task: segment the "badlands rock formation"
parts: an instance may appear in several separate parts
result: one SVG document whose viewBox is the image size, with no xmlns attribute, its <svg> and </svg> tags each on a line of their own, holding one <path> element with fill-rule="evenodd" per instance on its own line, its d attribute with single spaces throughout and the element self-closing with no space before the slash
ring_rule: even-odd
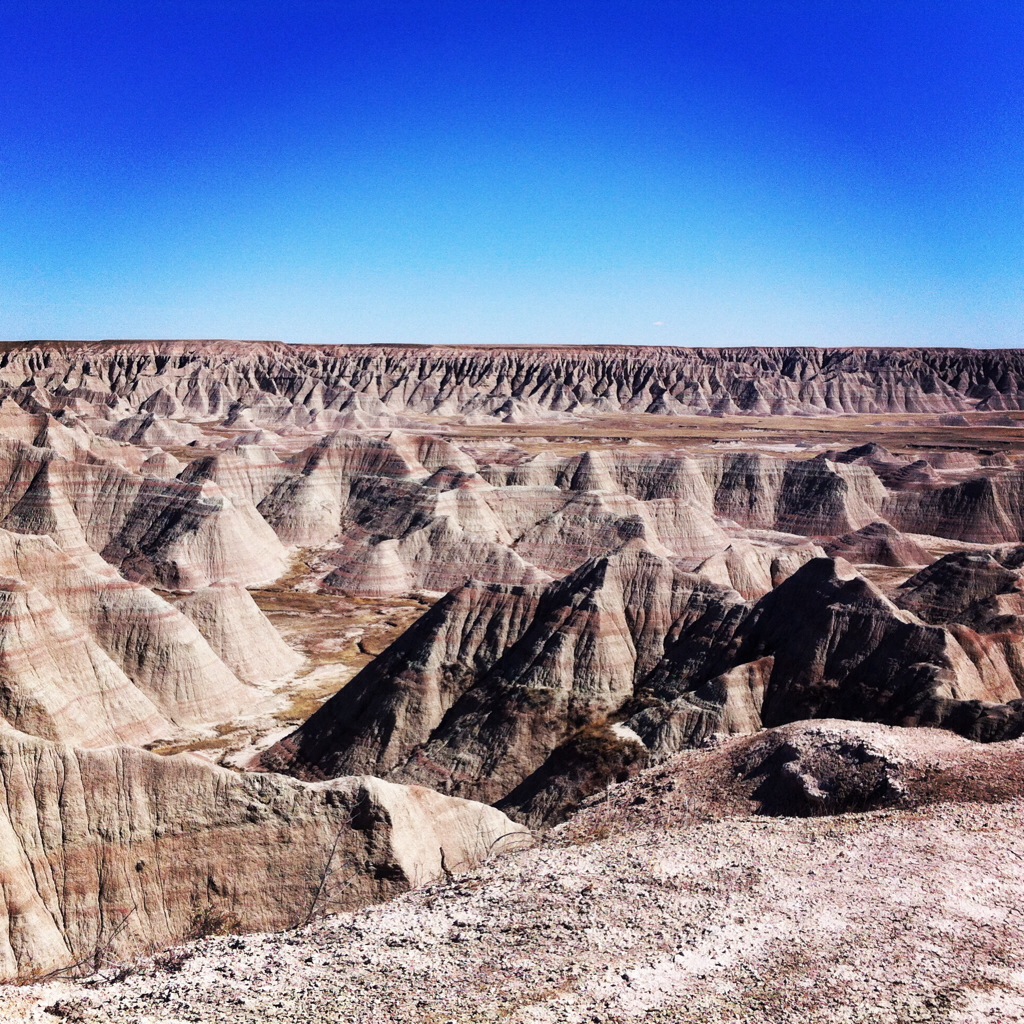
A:
<svg viewBox="0 0 1024 1024">
<path fill-rule="evenodd" d="M 126 977 L 75 985 L 52 983 L 0 993 L 0 1012 L 59 1015 L 88 1024 L 158 1022 L 332 1024 L 390 1021 L 650 1021 L 692 1024 L 715 1021 L 905 1024 L 910 1021 L 1009 1022 L 1024 1016 L 1024 982 L 1017 968 L 1024 936 L 1019 909 L 1022 863 L 1021 742 L 979 745 L 947 733 L 826 721 L 801 723 L 679 755 L 610 790 L 531 849 L 495 859 L 472 873 L 293 933 L 195 942 L 135 967 Z"/>
<path fill-rule="evenodd" d="M 219 658 L 243 681 L 255 683 L 285 678 L 295 673 L 302 664 L 302 656 L 286 645 L 261 612 L 248 591 L 238 585 L 219 583 L 184 596 L 175 602 L 178 610 L 193 622 Z"/>
<path fill-rule="evenodd" d="M 225 928 L 254 931 L 289 927 L 320 915 L 386 897 L 487 857 L 493 841 L 518 829 L 495 809 L 369 778 L 351 778 L 312 787 L 276 776 L 236 774 L 182 755 L 167 759 L 125 746 L 89 752 L 3 730 L 0 734 L 0 840 L 4 926 L 0 940 L 0 975 L 7 978 L 82 967 L 92 971 L 116 958 Z"/>
<path fill-rule="evenodd" d="M 11 726 L 41 737 L 94 747 L 119 742 L 143 742 L 171 734 L 176 728 L 230 717 L 251 703 L 256 695 L 220 656 L 231 656 L 230 645 L 281 643 L 256 608 L 257 621 L 239 621 L 232 592 L 224 587 L 201 590 L 189 600 L 194 608 L 199 601 L 208 609 L 204 628 L 220 649 L 215 651 L 196 624 L 147 587 L 127 581 L 111 566 L 85 548 L 64 552 L 51 537 L 0 531 L 0 670 L 3 679 L 0 713 Z M 269 645 L 268 658 L 277 649 Z"/>
<path fill-rule="evenodd" d="M 508 829 L 500 815 L 392 785 L 420 783 L 444 794 L 488 801 L 533 826 L 561 821 L 597 790 L 670 756 L 811 718 L 939 727 L 972 740 L 1009 741 L 1024 732 L 1024 360 L 1016 351 L 336 348 L 253 343 L 123 342 L 0 345 L 0 722 L 18 796 L 0 858 L 11 972 L 68 963 L 117 929 L 125 950 L 179 935 L 205 893 L 260 891 L 241 927 L 275 927 L 297 916 L 297 888 L 362 792 L 373 792 L 375 822 L 394 825 L 458 813 Z M 415 870 L 362 830 L 373 849 L 353 872 L 353 892 L 379 896 L 441 866 L 421 849 Z M 858 775 L 848 758 L 804 758 L 799 751 L 778 770 L 803 780 L 803 811 L 834 781 Z M 259 792 L 295 808 L 293 846 L 274 853 L 261 819 L 245 824 Z M 69 873 L 80 862 L 74 821 L 100 822 L 89 841 L 110 847 L 104 881 Z M 147 875 L 150 821 L 181 823 L 181 843 L 162 852 L 154 896 Z M 247 843 L 251 824 L 254 860 L 232 872 L 223 835 Z M 311 783 L 212 768 L 217 761 L 297 774 Z M 123 745 L 196 754 L 169 762 Z M 446 847 L 446 868 L 467 851 Z"/>
<path fill-rule="evenodd" d="M 89 343 L 8 344 L 0 353 L 0 377 L 18 401 L 43 411 L 65 406 L 79 412 L 126 409 L 136 416 L 219 418 L 272 429 L 316 423 L 327 430 L 341 421 L 383 412 L 494 417 L 510 422 L 526 418 L 620 411 L 664 415 L 687 413 L 720 415 L 913 413 L 947 414 L 976 410 L 1021 409 L 1024 363 L 1018 351 L 934 349 L 846 349 L 500 348 L 286 346 L 274 343 L 186 342 Z"/>
<path fill-rule="evenodd" d="M 894 567 L 926 565 L 933 561 L 933 556 L 919 543 L 901 534 L 886 522 L 874 522 L 862 528 L 837 538 L 827 545 L 827 554 L 858 564 L 874 564 Z"/>
<path fill-rule="evenodd" d="M 812 560 L 756 603 L 684 570 L 633 539 L 612 555 L 592 560 L 557 583 L 515 587 L 470 583 L 447 597 L 299 729 L 262 756 L 261 764 L 315 779 L 365 771 L 495 803 L 533 822 L 563 801 L 566 786 L 581 796 L 646 758 L 792 721 L 818 717 L 943 726 L 988 741 L 1020 735 L 1024 728 L 1020 632 L 987 638 L 964 626 L 936 627 L 901 609 L 847 564 L 824 558 Z M 911 581 L 904 590 L 925 602 L 924 587 Z M 988 595 L 994 584 L 987 579 L 972 590 Z M 1002 576 L 995 586 L 1018 595 Z M 949 613 L 973 621 L 972 610 Z M 1021 579 L 1011 570 L 1003 570 L 1015 586 Z"/>
<path fill-rule="evenodd" d="M 644 423 L 673 423 L 672 413 L 927 415 L 938 425 L 952 407 L 972 413 L 1019 405 L 1018 355 L 1011 353 L 779 350 L 410 350 L 316 349 L 265 344 L 125 343 L 121 344 L 8 346 L 0 359 L 4 436 L 0 525 L 20 532 L 47 533 L 63 547 L 87 547 L 139 582 L 188 591 L 225 581 L 251 587 L 280 577 L 295 546 L 320 550 L 318 582 L 337 591 L 376 599 L 421 589 L 445 593 L 471 576 L 488 582 L 532 583 L 563 575 L 635 536 L 752 598 L 819 551 L 813 545 L 837 537 L 855 561 L 921 566 L 932 558 L 909 533 L 984 545 L 1024 540 L 1024 472 L 1004 455 L 939 450 L 914 458 L 871 443 L 790 457 L 778 452 L 708 447 L 692 453 L 678 446 L 519 446 L 500 437 L 482 446 L 458 440 L 476 422 L 601 423 L 628 436 Z"/>
</svg>

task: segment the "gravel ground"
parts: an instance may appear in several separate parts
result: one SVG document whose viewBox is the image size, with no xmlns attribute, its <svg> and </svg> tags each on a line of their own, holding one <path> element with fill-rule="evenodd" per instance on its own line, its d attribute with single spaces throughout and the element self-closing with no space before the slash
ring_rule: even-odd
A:
<svg viewBox="0 0 1024 1024">
<path fill-rule="evenodd" d="M 496 859 L 477 872 L 407 894 L 388 904 L 325 920 L 299 933 L 208 939 L 135 966 L 124 978 L 0 990 L 0 1019 L 13 1021 L 170 1022 L 434 1024 L 505 1021 L 521 1024 L 604 1022 L 947 1022 L 1024 1020 L 1024 802 L 997 804 L 957 804 L 811 819 L 744 817 L 643 826 L 590 809 L 568 829 L 557 830 L 533 849 Z"/>
</svg>

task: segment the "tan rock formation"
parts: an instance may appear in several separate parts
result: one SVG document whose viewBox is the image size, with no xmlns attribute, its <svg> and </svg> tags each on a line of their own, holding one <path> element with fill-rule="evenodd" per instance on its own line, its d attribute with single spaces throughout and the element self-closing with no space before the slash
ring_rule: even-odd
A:
<svg viewBox="0 0 1024 1024">
<path fill-rule="evenodd" d="M 64 343 L 10 343 L 5 346 L 0 376 L 12 390 L 32 395 L 42 386 L 61 401 L 73 393 L 119 397 L 144 413 L 226 418 L 236 403 L 242 403 L 255 423 L 271 426 L 332 411 L 482 415 L 508 421 L 532 416 L 619 411 L 669 415 L 685 411 L 716 414 L 897 413 L 946 415 L 972 410 L 1020 409 L 1022 367 L 1018 352 L 927 349 L 810 349 L 548 348 L 342 347 L 193 341 L 187 342 Z"/>
<path fill-rule="evenodd" d="M 0 531 L 0 572 L 6 574 L 5 593 L 6 610 L 0 627 L 3 688 L 8 700 L 4 715 L 11 724 L 28 733 L 89 746 L 122 741 L 143 742 L 172 733 L 179 726 L 224 720 L 243 711 L 256 696 L 225 664 L 189 619 L 147 588 L 127 581 L 97 556 L 77 557 L 59 549 L 51 538 Z M 281 640 L 254 606 L 236 626 L 249 625 L 272 658 Z"/>
<path fill-rule="evenodd" d="M 889 524 L 882 522 L 874 522 L 858 530 L 844 535 L 835 539 L 826 546 L 826 551 L 830 556 L 842 558 L 854 564 L 874 564 L 894 567 L 927 565 L 935 559 L 917 542 L 902 535 Z"/>
<path fill-rule="evenodd" d="M 220 583 L 195 592 L 175 601 L 177 609 L 193 622 L 216 654 L 238 678 L 248 682 L 257 683 L 283 678 L 295 673 L 303 662 L 303 657 L 285 643 L 245 589 L 237 585 Z"/>
<path fill-rule="evenodd" d="M 126 747 L 87 752 L 0 730 L 0 908 L 5 924 L 0 941 L 0 973 L 12 978 L 81 965 L 86 971 L 102 963 L 231 925 L 247 931 L 287 927 L 324 913 L 377 900 L 438 877 L 444 868 L 466 867 L 487 856 L 495 839 L 518 829 L 496 809 L 370 778 L 353 778 L 312 786 L 271 775 L 240 775 L 182 756 L 163 758 Z"/>
<path fill-rule="evenodd" d="M 145 477 L 102 460 L 70 461 L 51 450 L 6 441 L 0 448 L 0 526 L 18 532 L 51 535 L 62 549 L 78 553 L 90 548 L 138 579 L 187 590 L 223 580 L 245 584 L 270 581 L 280 575 L 288 561 L 280 541 L 252 505 L 241 499 L 231 500 L 211 482 L 199 485 Z"/>
</svg>

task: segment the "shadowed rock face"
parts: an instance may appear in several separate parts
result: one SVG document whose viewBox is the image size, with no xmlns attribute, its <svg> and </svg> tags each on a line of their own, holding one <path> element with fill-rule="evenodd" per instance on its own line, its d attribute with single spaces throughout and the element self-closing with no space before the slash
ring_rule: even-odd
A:
<svg viewBox="0 0 1024 1024">
<path fill-rule="evenodd" d="M 465 868 L 488 856 L 496 839 L 519 830 L 496 809 L 366 777 L 310 786 L 273 775 L 240 775 L 182 756 L 164 759 L 127 746 L 88 752 L 0 730 L 0 877 L 5 927 L 0 935 L 0 976 L 7 978 L 45 973 L 79 964 L 86 969 L 226 926 L 252 931 L 289 927 L 315 916 L 378 900 L 441 876 L 443 868 Z"/>
<path fill-rule="evenodd" d="M 647 751 L 664 754 L 725 736 L 808 718 L 837 717 L 900 724 L 940 724 L 969 736 L 991 739 L 1017 735 L 1024 724 L 1020 706 L 1021 666 L 972 633 L 930 625 L 900 609 L 847 565 L 822 557 L 809 562 L 757 603 L 682 570 L 634 540 L 613 555 L 593 560 L 558 583 L 515 588 L 470 584 L 451 594 L 298 730 L 264 755 L 261 764 L 312 778 L 366 771 L 494 802 L 533 821 L 546 819 L 570 791 L 579 793 L 645 761 Z"/>
<path fill-rule="evenodd" d="M 672 631 L 711 629 L 744 605 L 736 594 L 684 572 L 634 540 L 613 556 L 592 560 L 558 583 L 511 588 L 472 583 L 450 594 L 298 731 L 264 757 L 264 765 L 290 764 L 303 773 L 324 776 L 358 771 L 414 778 L 452 793 L 476 792 L 493 801 L 507 794 L 575 730 L 620 708 L 663 656 L 666 636 Z"/>
<path fill-rule="evenodd" d="M 115 462 L 82 455 L 70 460 L 52 449 L 0 439 L 0 526 L 19 533 L 50 535 L 65 551 L 96 551 L 130 578 L 174 589 L 196 589 L 221 581 L 246 585 L 273 580 L 287 565 L 286 551 L 266 521 L 243 499 L 229 497 L 213 482 L 191 483 L 146 476 Z"/>
<path fill-rule="evenodd" d="M 1020 568 L 1024 548 L 1004 548 L 983 552 L 961 552 L 948 555 L 906 581 L 897 591 L 896 602 L 900 607 L 910 610 L 927 622 L 939 624 L 960 623 L 984 633 L 1008 631 L 1024 634 L 1024 588 Z"/>
</svg>

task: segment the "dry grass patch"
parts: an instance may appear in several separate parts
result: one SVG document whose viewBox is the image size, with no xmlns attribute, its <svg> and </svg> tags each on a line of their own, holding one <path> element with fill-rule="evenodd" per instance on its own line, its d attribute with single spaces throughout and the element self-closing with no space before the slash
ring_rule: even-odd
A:
<svg viewBox="0 0 1024 1024">
<path fill-rule="evenodd" d="M 422 595 L 398 598 L 364 598 L 337 593 L 296 589 L 315 575 L 309 552 L 301 553 L 289 573 L 273 585 L 251 591 L 255 602 L 286 641 L 307 658 L 305 667 L 277 692 L 287 697 L 287 704 L 274 713 L 273 719 L 283 724 L 298 724 L 306 720 L 377 656 L 385 650 L 431 607 L 435 599 Z"/>
<path fill-rule="evenodd" d="M 588 417 L 570 421 L 515 424 L 434 425 L 428 432 L 440 434 L 455 442 L 512 442 L 531 454 L 542 451 L 573 454 L 586 450 L 618 447 L 633 439 L 661 448 L 720 449 L 722 442 L 736 441 L 757 448 L 764 445 L 802 442 L 808 445 L 842 449 L 874 441 L 893 451 L 918 457 L 931 451 L 1024 452 L 1024 420 L 1019 413 L 1008 413 L 1006 426 L 983 422 L 992 414 L 967 414 L 969 427 L 943 425 L 935 415 L 878 415 L 803 417 L 787 416 L 660 416 L 647 414 Z M 800 452 L 784 452 L 785 458 L 801 458 Z"/>
</svg>

